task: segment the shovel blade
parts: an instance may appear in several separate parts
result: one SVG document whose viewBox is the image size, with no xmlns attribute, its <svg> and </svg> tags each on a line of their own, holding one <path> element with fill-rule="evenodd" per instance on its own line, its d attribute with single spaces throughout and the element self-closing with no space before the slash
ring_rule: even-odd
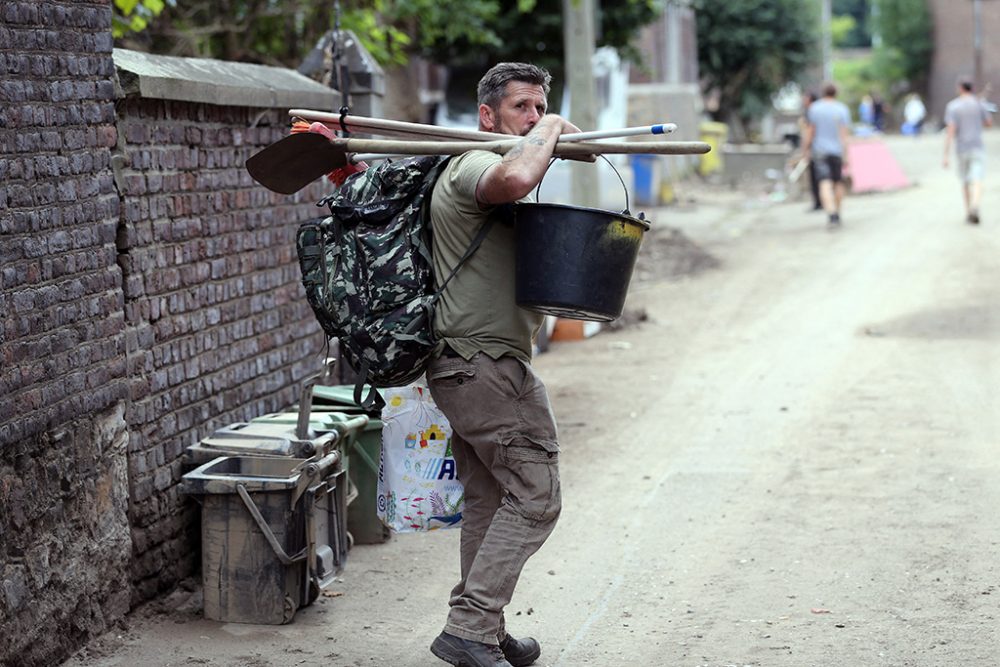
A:
<svg viewBox="0 0 1000 667">
<path fill-rule="evenodd" d="M 315 133 L 300 133 L 290 135 L 272 144 L 250 157 L 245 164 L 250 175 L 259 183 L 270 190 L 283 194 L 293 194 L 333 170 L 348 165 L 347 155 L 343 147 L 332 144 L 326 137 Z"/>
</svg>

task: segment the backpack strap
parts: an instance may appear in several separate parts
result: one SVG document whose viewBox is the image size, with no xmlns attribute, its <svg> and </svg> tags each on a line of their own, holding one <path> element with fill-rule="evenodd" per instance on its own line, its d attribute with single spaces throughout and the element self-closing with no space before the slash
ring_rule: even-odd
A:
<svg viewBox="0 0 1000 667">
<path fill-rule="evenodd" d="M 385 405 L 384 399 L 381 396 L 374 385 L 370 387 L 367 397 L 362 400 L 363 388 L 368 378 L 370 363 L 367 359 L 362 361 L 358 379 L 355 384 L 354 393 L 354 400 L 357 405 L 361 406 L 366 413 L 370 415 L 377 415 Z"/>
<path fill-rule="evenodd" d="M 456 274 L 463 264 L 472 256 L 482 243 L 495 222 L 495 215 L 490 215 L 482 224 L 476 234 L 466 251 L 453 268 L 438 290 L 434 293 L 431 300 L 431 304 L 435 303 L 444 291 L 447 285 Z"/>
<path fill-rule="evenodd" d="M 358 372 L 359 376 L 355 384 L 354 393 L 355 403 L 359 405 L 369 414 L 377 414 L 385 405 L 384 400 L 374 386 L 370 387 L 367 397 L 362 399 L 364 385 L 368 379 L 369 362 L 366 358 L 362 362 Z M 466 251 L 444 281 L 441 286 L 432 296 L 427 305 L 427 316 L 430 317 L 431 308 L 441 295 L 449 282 L 453 278 L 464 263 L 471 257 L 481 244 L 494 224 L 495 217 L 491 215 L 483 222 Z M 411 325 L 415 325 L 419 322 L 415 320 Z"/>
</svg>

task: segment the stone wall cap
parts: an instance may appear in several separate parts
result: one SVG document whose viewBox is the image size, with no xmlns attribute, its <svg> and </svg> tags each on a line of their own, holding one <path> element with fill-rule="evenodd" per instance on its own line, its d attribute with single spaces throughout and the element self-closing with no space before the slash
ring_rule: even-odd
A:
<svg viewBox="0 0 1000 667">
<path fill-rule="evenodd" d="M 247 63 L 232 62 L 210 59 L 158 55 L 123 49 L 113 49 L 113 57 L 120 83 L 119 97 L 136 96 L 143 98 L 173 100 L 217 105 L 274 108 L 302 108 L 331 109 L 339 105 L 340 93 L 291 69 Z"/>
</svg>

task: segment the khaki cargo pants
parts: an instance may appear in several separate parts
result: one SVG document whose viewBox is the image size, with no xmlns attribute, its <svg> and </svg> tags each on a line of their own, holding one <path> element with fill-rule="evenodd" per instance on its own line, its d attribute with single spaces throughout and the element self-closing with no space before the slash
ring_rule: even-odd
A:
<svg viewBox="0 0 1000 667">
<path fill-rule="evenodd" d="M 502 611 L 510 601 L 525 561 L 540 548 L 553 530 L 561 508 L 556 425 L 544 385 L 527 364 L 509 355 L 496 360 L 480 352 L 470 362 L 458 357 L 443 356 L 431 362 L 427 372 L 428 383 L 435 402 L 447 416 L 453 430 L 452 449 L 465 494 L 461 540 L 461 581 L 453 588 L 445 632 L 466 639 L 495 645 L 506 636 Z"/>
</svg>

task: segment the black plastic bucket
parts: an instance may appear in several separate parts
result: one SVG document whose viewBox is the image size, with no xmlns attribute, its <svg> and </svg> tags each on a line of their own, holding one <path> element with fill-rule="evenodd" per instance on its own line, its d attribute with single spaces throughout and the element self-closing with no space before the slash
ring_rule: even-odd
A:
<svg viewBox="0 0 1000 667">
<path fill-rule="evenodd" d="M 523 308 L 564 318 L 597 321 L 612 321 L 621 315 L 643 234 L 651 227 L 647 221 L 631 216 L 628 212 L 620 213 L 597 209 L 547 203 L 521 203 L 514 206 L 517 242 L 516 269 L 516 303 Z"/>
</svg>

